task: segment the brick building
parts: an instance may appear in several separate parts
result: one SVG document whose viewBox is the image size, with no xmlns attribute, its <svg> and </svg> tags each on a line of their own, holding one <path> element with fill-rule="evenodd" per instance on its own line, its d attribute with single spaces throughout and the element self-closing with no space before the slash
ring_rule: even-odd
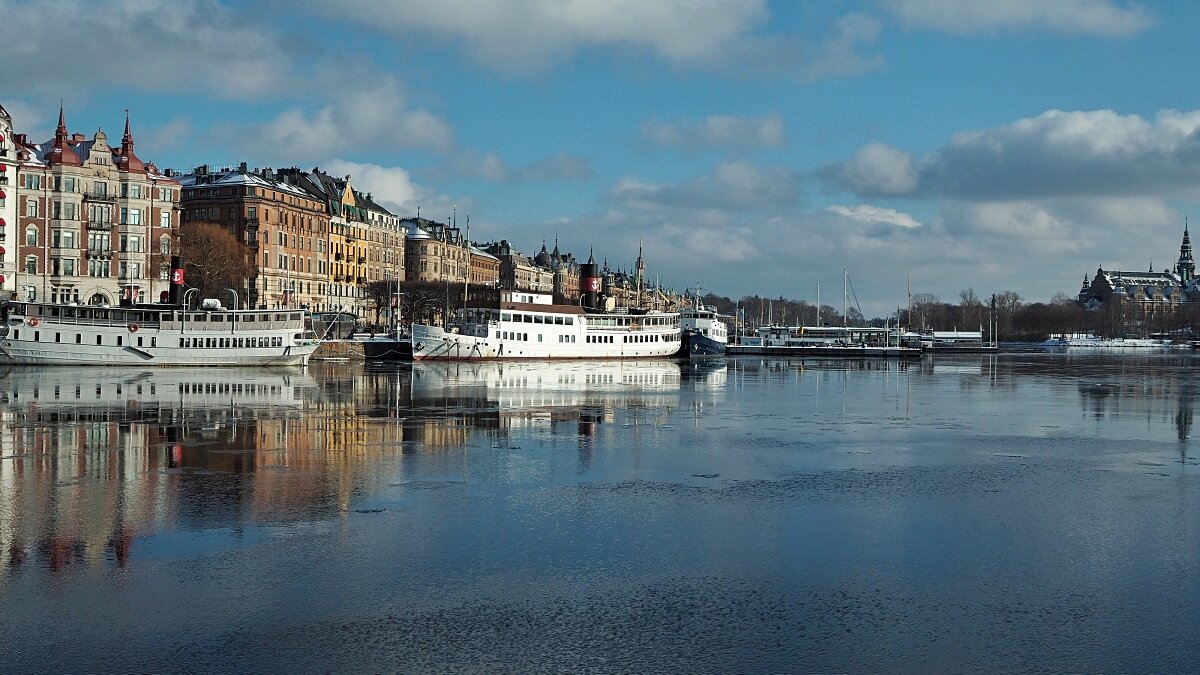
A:
<svg viewBox="0 0 1200 675">
<path fill-rule="evenodd" d="M 82 134 L 69 134 L 62 108 L 53 139 L 32 144 L 23 133 L 13 136 L 18 163 L 16 232 L 10 242 L 16 258 L 13 283 L 5 285 L 21 299 L 96 304 L 156 301 L 167 286 L 167 270 L 179 217 L 180 183 L 137 156 L 128 116 L 120 146 L 110 146 L 102 129 L 89 140 Z"/>
</svg>

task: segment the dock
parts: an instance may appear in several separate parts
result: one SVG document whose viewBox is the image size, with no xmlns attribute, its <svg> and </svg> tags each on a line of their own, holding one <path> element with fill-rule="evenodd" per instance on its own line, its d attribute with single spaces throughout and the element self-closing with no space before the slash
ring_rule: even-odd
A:
<svg viewBox="0 0 1200 675">
<path fill-rule="evenodd" d="M 871 346 L 851 345 L 839 346 L 831 345 L 777 346 L 745 345 L 729 345 L 726 352 L 728 356 L 750 355 L 770 356 L 808 357 L 873 358 L 919 358 L 923 353 L 920 348 L 891 346 Z"/>
</svg>

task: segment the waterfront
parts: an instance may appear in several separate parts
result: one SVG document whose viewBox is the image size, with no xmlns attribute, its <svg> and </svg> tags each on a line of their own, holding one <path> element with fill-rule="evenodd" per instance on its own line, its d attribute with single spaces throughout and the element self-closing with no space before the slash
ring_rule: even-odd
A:
<svg viewBox="0 0 1200 675">
<path fill-rule="evenodd" d="M 690 672 L 1042 670 L 1176 672 L 1194 670 L 1200 647 L 1200 469 L 1192 437 L 1198 359 L 1189 354 L 1120 355 L 1006 354 L 875 361 L 728 359 L 699 364 L 672 361 L 424 364 L 377 369 L 342 363 L 292 371 L 7 370 L 0 378 L 0 658 L 11 671 L 513 671 Z"/>
</svg>

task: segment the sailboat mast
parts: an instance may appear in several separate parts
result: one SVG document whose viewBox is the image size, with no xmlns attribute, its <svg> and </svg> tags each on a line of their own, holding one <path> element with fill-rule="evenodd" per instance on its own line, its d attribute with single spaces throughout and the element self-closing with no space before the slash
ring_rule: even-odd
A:
<svg viewBox="0 0 1200 675">
<path fill-rule="evenodd" d="M 844 297 L 843 326 L 845 330 L 848 326 L 848 272 L 844 267 Z"/>
<path fill-rule="evenodd" d="M 471 269 L 471 246 L 469 236 L 470 226 L 469 213 L 466 217 L 466 234 L 464 240 L 464 244 L 466 261 L 464 279 L 463 307 L 465 313 L 467 304 L 468 294 L 469 277 Z"/>
</svg>

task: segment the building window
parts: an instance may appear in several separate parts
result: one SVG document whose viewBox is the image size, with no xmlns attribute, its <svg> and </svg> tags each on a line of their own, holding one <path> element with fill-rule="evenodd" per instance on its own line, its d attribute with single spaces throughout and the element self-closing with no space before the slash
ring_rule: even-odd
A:
<svg viewBox="0 0 1200 675">
<path fill-rule="evenodd" d="M 25 174 L 25 183 L 24 187 L 27 189 L 40 190 L 41 186 L 42 176 L 35 174 Z"/>
<path fill-rule="evenodd" d="M 37 274 L 37 258 L 34 256 L 27 256 L 25 260 L 25 270 L 24 270 L 26 274 Z"/>
<path fill-rule="evenodd" d="M 36 199 L 27 197 L 26 200 L 26 213 L 27 217 L 38 217 L 38 203 Z"/>
<path fill-rule="evenodd" d="M 171 227 L 171 215 L 170 211 L 165 209 L 160 212 L 160 221 L 159 226 L 165 228 Z"/>
<path fill-rule="evenodd" d="M 38 229 L 34 226 L 29 226 L 26 231 L 26 246 L 38 246 Z"/>
<path fill-rule="evenodd" d="M 171 250 L 171 240 L 169 235 L 165 234 L 160 237 L 160 253 L 164 255 L 170 254 Z"/>
</svg>

